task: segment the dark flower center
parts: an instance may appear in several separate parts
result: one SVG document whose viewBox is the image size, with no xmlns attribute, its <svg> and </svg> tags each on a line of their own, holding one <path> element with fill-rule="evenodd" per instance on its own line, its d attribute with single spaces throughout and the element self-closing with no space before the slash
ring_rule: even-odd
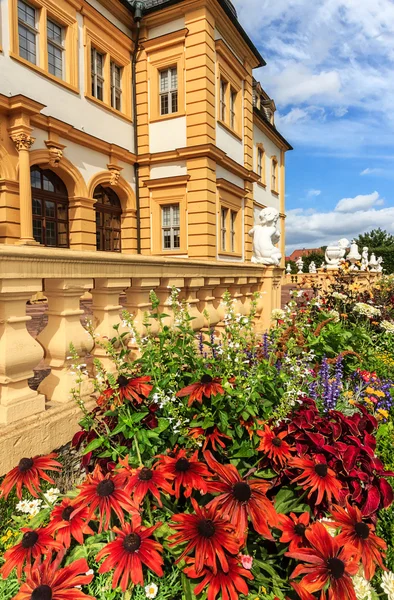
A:
<svg viewBox="0 0 394 600">
<path fill-rule="evenodd" d="M 282 444 L 282 440 L 280 438 L 276 437 L 274 439 L 273 437 L 272 444 L 276 447 L 280 448 Z"/>
<path fill-rule="evenodd" d="M 234 485 L 232 491 L 233 495 L 238 501 L 242 502 L 246 502 L 250 499 L 251 495 L 251 489 L 249 485 L 247 483 L 243 482 L 239 482 Z"/>
<path fill-rule="evenodd" d="M 111 495 L 114 492 L 115 488 L 114 482 L 108 479 L 105 479 L 98 484 L 97 489 L 97 494 L 102 497 L 106 497 Z"/>
<path fill-rule="evenodd" d="M 146 467 L 143 467 L 140 472 L 139 475 L 139 479 L 142 481 L 150 481 L 153 477 L 153 471 L 150 469 Z"/>
<path fill-rule="evenodd" d="M 212 382 L 213 380 L 213 378 L 208 374 L 204 374 L 201 378 L 200 382 L 203 384 L 208 384 Z"/>
<path fill-rule="evenodd" d="M 302 536 L 304 535 L 306 528 L 307 527 L 303 524 L 301 523 L 297 523 L 299 524 L 295 525 L 294 530 L 297 535 Z"/>
<path fill-rule="evenodd" d="M 71 506 L 67 506 L 62 512 L 62 519 L 69 522 L 71 514 L 74 512 L 75 508 Z"/>
<path fill-rule="evenodd" d="M 32 468 L 34 463 L 32 459 L 30 458 L 22 458 L 19 463 L 18 466 L 18 468 L 21 473 L 25 473 L 26 472 Z"/>
<path fill-rule="evenodd" d="M 358 537 L 359 537 L 364 540 L 368 538 L 370 534 L 370 529 L 368 525 L 363 522 L 359 522 L 355 524 L 355 531 Z"/>
<path fill-rule="evenodd" d="M 212 521 L 213 520 L 209 520 L 203 519 L 204 520 L 200 520 L 197 526 L 198 531 L 200 535 L 206 538 L 211 538 L 215 533 L 215 527 Z"/>
<path fill-rule="evenodd" d="M 187 458 L 181 458 L 176 462 L 175 466 L 175 470 L 179 472 L 187 472 L 190 468 L 190 464 Z"/>
<path fill-rule="evenodd" d="M 31 531 L 24 533 L 22 540 L 22 547 L 25 549 L 32 548 L 36 543 L 39 537 L 37 533 L 34 531 Z"/>
<path fill-rule="evenodd" d="M 315 470 L 316 474 L 322 478 L 326 477 L 328 472 L 328 467 L 326 464 L 322 463 L 315 465 Z"/>
<path fill-rule="evenodd" d="M 47 585 L 40 585 L 40 586 L 34 589 L 31 596 L 31 600 L 52 600 L 52 592 L 51 588 Z"/>
<path fill-rule="evenodd" d="M 120 375 L 117 380 L 117 383 L 120 388 L 127 386 L 129 381 L 125 376 L 121 375 Z"/>
<path fill-rule="evenodd" d="M 138 534 L 134 533 L 128 535 L 126 535 L 123 541 L 123 547 L 126 551 L 131 553 L 135 552 L 140 548 L 141 544 L 141 538 Z"/>
<path fill-rule="evenodd" d="M 330 559 L 327 562 L 327 566 L 331 576 L 335 579 L 339 579 L 344 575 L 345 569 L 345 563 L 341 560 L 335 557 Z"/>
</svg>

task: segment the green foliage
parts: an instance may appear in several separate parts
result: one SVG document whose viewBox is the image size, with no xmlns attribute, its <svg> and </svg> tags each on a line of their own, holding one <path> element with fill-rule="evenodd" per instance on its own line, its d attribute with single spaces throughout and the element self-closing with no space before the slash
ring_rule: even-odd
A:
<svg viewBox="0 0 394 600">
<path fill-rule="evenodd" d="M 365 246 L 368 247 L 370 251 L 374 251 L 376 249 L 381 247 L 394 246 L 394 236 L 379 227 L 368 232 L 359 235 L 355 240 L 360 249 Z"/>
</svg>

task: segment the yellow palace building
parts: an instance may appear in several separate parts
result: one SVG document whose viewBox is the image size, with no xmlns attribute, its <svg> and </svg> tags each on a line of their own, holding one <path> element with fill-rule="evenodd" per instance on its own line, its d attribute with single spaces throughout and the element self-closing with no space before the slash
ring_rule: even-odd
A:
<svg viewBox="0 0 394 600">
<path fill-rule="evenodd" d="M 149 291 L 154 289 L 165 306 L 169 286 L 176 285 L 192 308 L 196 330 L 208 325 L 203 315 L 208 311 L 211 325 L 221 325 L 221 293 L 229 288 L 241 313 L 247 314 L 254 291 L 266 291 L 257 311 L 261 324 L 267 325 L 271 309 L 279 304 L 282 269 L 252 264 L 252 239 L 247 235 L 262 207 L 274 207 L 280 212 L 282 256 L 284 251 L 285 189 L 285 153 L 292 148 L 275 127 L 275 103 L 253 77 L 253 70 L 266 64 L 240 23 L 231 0 L 0 0 L 0 432 L 8 447 L 16 448 L 4 458 L 4 470 L 13 465 L 16 456 L 48 451 L 68 440 L 79 414 L 71 399 L 67 358 L 71 341 L 81 356 L 88 351 L 102 359 L 102 351 L 90 343 L 81 324 L 80 297 L 88 291 L 92 298 L 93 323 L 99 335 L 110 335 L 112 325 L 119 319 L 120 295 L 129 311 L 141 316 L 149 305 Z M 28 333 L 26 304 L 38 291 L 48 299 L 48 323 L 36 340 Z M 27 382 L 42 359 L 50 372 L 35 392 Z M 20 434 L 27 428 L 35 433 L 27 437 Z"/>
</svg>

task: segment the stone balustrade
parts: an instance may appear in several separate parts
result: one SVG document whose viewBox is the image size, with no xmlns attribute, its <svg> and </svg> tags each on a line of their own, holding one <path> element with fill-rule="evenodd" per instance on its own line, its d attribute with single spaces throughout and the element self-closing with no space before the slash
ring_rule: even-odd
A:
<svg viewBox="0 0 394 600">
<path fill-rule="evenodd" d="M 307 289 L 315 288 L 322 291 L 328 291 L 338 278 L 338 271 L 334 270 L 329 270 L 325 271 L 320 269 L 315 274 L 309 273 L 286 274 L 283 283 L 290 284 Z M 357 282 L 361 290 L 367 289 L 377 281 L 382 275 L 382 273 L 367 271 L 355 271 L 345 275 L 341 274 L 341 280 L 348 280 L 350 283 Z"/>
<path fill-rule="evenodd" d="M 92 253 L 30 246 L 0 246 L 0 474 L 14 466 L 21 457 L 48 452 L 69 441 L 76 430 L 80 413 L 70 393 L 74 382 L 69 370 L 70 342 L 81 358 L 90 353 L 101 360 L 107 369 L 112 367 L 102 348 L 94 342 L 80 322 L 84 311 L 79 300 L 87 291 L 92 297 L 92 322 L 97 336 L 111 338 L 114 334 L 113 326 L 121 321 L 120 295 L 124 297 L 123 306 L 136 318 L 138 330 L 143 334 L 143 317 L 150 307 L 149 293 L 153 289 L 160 300 L 160 309 L 169 314 L 168 323 L 172 322 L 171 312 L 168 307 L 169 292 L 174 285 L 181 290 L 180 297 L 189 303 L 193 317 L 192 326 L 196 331 L 208 326 L 207 313 L 210 327 L 219 327 L 224 315 L 222 296 L 227 289 L 236 301 L 236 312 L 248 314 L 254 292 L 260 292 L 255 323 L 257 332 L 269 328 L 271 309 L 280 307 L 282 269 L 257 265 L 240 265 L 222 262 L 204 262 L 182 259 L 96 252 Z M 43 293 L 48 303 L 47 313 L 48 323 L 35 340 L 28 332 L 26 326 L 30 318 L 27 314 L 27 302 L 37 293 Z M 29 381 L 42 358 L 49 373 L 34 392 L 29 386 Z M 92 381 L 87 378 L 83 385 L 83 394 L 91 404 Z"/>
</svg>

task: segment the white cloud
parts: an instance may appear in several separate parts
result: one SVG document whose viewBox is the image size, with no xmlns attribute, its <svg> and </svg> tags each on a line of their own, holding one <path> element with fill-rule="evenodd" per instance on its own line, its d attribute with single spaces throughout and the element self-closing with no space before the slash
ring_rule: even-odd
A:
<svg viewBox="0 0 394 600">
<path fill-rule="evenodd" d="M 362 176 L 372 175 L 379 176 L 386 176 L 391 177 L 393 173 L 385 171 L 385 169 L 381 168 L 367 168 L 360 172 L 361 177 Z"/>
<path fill-rule="evenodd" d="M 311 189 L 307 191 L 307 197 L 310 198 L 317 197 L 321 195 L 321 190 L 313 189 Z"/>
<path fill-rule="evenodd" d="M 335 209 L 336 212 L 345 213 L 352 213 L 357 211 L 364 210 L 377 206 L 381 205 L 385 202 L 379 197 L 379 193 L 376 191 L 368 195 L 359 195 L 353 198 L 344 198 L 339 201 L 336 206 Z"/>
</svg>

